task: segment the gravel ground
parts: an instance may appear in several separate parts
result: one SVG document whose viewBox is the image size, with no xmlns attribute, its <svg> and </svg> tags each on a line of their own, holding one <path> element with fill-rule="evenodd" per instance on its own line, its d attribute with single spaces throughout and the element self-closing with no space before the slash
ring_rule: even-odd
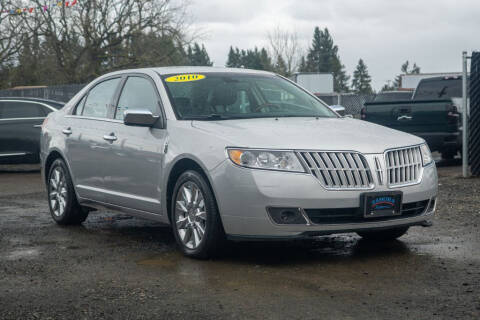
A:
<svg viewBox="0 0 480 320">
<path fill-rule="evenodd" d="M 49 216 L 44 188 L 35 167 L 3 167 L 0 173 L 0 319 L 157 319 L 161 318 L 224 319 L 472 319 L 480 319 L 480 179 L 463 179 L 459 177 L 461 169 L 455 164 L 439 167 L 440 187 L 437 218 L 432 228 L 413 227 L 400 241 L 380 244 L 366 242 L 351 234 L 323 237 L 308 243 L 251 243 L 233 244 L 225 257 L 210 261 L 197 261 L 183 257 L 176 249 L 172 233 L 168 227 L 127 216 L 103 212 L 93 213 L 82 226 L 65 228 L 55 225 Z"/>
</svg>

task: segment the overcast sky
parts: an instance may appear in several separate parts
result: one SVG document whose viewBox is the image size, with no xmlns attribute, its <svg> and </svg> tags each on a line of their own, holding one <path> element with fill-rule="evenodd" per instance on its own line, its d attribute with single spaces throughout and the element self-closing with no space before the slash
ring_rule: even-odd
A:
<svg viewBox="0 0 480 320">
<path fill-rule="evenodd" d="M 388 80 L 392 79 L 399 73 L 400 65 L 406 60 L 417 63 L 423 72 L 452 72 L 461 70 L 461 51 L 480 50 L 480 0 L 340 0 L 191 0 L 189 11 L 192 16 L 194 27 L 201 29 L 206 35 L 202 40 L 216 66 L 224 66 L 230 45 L 244 49 L 267 45 L 267 32 L 278 25 L 282 28 L 294 30 L 298 33 L 300 42 L 305 49 L 310 45 L 314 27 L 328 27 L 338 47 L 341 60 L 346 67 L 348 74 L 351 75 L 359 58 L 364 59 L 372 76 L 374 89 L 378 89 Z"/>
</svg>

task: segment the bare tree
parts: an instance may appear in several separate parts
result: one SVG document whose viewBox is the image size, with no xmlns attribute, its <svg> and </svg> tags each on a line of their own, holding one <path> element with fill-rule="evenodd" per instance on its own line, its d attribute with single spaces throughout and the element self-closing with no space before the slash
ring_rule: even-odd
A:
<svg viewBox="0 0 480 320">
<path fill-rule="evenodd" d="M 302 50 L 300 47 L 298 39 L 298 35 L 295 31 L 291 31 L 283 29 L 278 25 L 270 31 L 269 31 L 267 35 L 269 46 L 270 53 L 274 60 L 274 65 L 279 65 L 279 59 L 281 65 L 282 61 L 285 65 L 285 70 L 286 76 L 290 76 L 297 70 L 300 58 L 302 55 Z"/>
<path fill-rule="evenodd" d="M 10 10 L 18 7 L 19 3 L 18 1 L 1 1 L 0 4 L 0 68 L 9 63 L 12 63 L 15 57 L 18 53 L 23 43 L 28 35 L 28 33 L 24 32 L 23 22 L 16 12 L 11 15 Z"/>
<path fill-rule="evenodd" d="M 61 2 L 58 7 L 47 10 L 36 10 L 31 14 L 25 14 L 23 19 L 30 31 L 39 34 L 48 45 L 56 59 L 57 67 L 64 75 L 64 80 L 71 83 L 87 81 L 108 71 L 125 67 L 135 65 L 138 57 L 128 50 L 136 38 L 147 33 L 154 34 L 159 37 L 167 37 L 178 46 L 183 46 L 185 37 L 186 3 L 178 0 L 174 6 L 170 0 L 100 0 L 78 1 L 74 7 L 71 0 L 68 8 L 65 1 Z M 40 0 L 31 0 L 37 7 L 41 7 L 44 1 Z"/>
</svg>

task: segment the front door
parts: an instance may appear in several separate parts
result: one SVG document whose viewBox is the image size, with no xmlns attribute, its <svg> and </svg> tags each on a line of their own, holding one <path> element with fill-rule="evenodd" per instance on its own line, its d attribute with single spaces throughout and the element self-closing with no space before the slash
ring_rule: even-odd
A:
<svg viewBox="0 0 480 320">
<path fill-rule="evenodd" d="M 127 78 L 119 98 L 114 118 L 117 122 L 112 126 L 112 130 L 105 131 L 104 134 L 114 137 L 110 144 L 111 148 L 105 160 L 108 164 L 105 168 L 105 185 L 107 202 L 118 206 L 153 213 L 161 213 L 160 198 L 161 191 L 160 189 L 166 130 L 158 128 L 127 126 L 123 123 L 123 113 L 127 110 L 149 110 L 155 115 L 160 115 L 160 102 L 158 93 L 152 79 L 138 75 L 132 76 Z"/>
</svg>

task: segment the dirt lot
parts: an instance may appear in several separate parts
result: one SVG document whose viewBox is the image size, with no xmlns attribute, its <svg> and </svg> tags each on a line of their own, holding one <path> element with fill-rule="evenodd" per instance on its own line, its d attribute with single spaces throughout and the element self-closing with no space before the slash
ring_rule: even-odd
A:
<svg viewBox="0 0 480 320">
<path fill-rule="evenodd" d="M 283 319 L 480 319 L 480 179 L 461 180 L 459 166 L 439 167 L 440 193 L 436 223 L 432 228 L 413 227 L 400 241 L 386 244 L 374 244 L 362 241 L 355 235 L 343 235 L 320 238 L 312 243 L 266 244 L 245 243 L 232 245 L 226 257 L 213 261 L 198 261 L 185 258 L 176 250 L 173 237 L 168 227 L 129 217 L 103 212 L 92 214 L 82 226 L 65 228 L 55 225 L 49 217 L 44 189 L 38 172 L 0 172 L 0 319 L 154 319 L 167 318 L 222 319 L 226 318 Z"/>
</svg>

